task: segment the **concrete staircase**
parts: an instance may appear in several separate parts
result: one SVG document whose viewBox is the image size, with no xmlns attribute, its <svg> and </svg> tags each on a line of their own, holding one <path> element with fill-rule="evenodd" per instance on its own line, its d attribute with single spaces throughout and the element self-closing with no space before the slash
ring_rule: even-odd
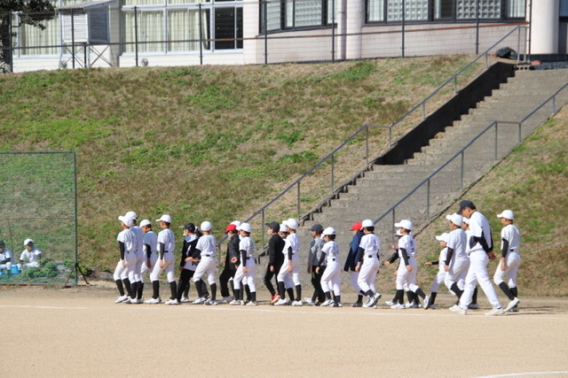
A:
<svg viewBox="0 0 568 378">
<path fill-rule="evenodd" d="M 309 229 L 313 223 L 334 227 L 338 233 L 336 240 L 340 246 L 344 261 L 351 236 L 350 227 L 354 222 L 369 218 L 376 219 L 399 201 L 432 173 L 445 163 L 495 120 L 519 122 L 568 81 L 568 70 L 528 71 L 519 71 L 489 97 L 480 102 L 458 121 L 448 126 L 403 165 L 376 165 L 354 184 L 350 186 L 319 213 L 313 214 L 313 220 L 306 223 L 299 233 L 302 244 L 302 264 L 306 263 L 311 237 Z M 487 173 L 495 163 L 495 140 L 498 140 L 497 159 L 505 158 L 518 143 L 519 126 L 500 124 L 497 134 L 491 130 L 476 141 L 464 155 L 463 189 L 467 187 Z M 445 210 L 462 193 L 461 159 L 457 158 L 430 181 L 429 216 L 434 216 Z M 426 186 L 414 194 L 396 210 L 395 219 L 411 219 L 417 229 L 428 224 L 427 203 L 427 190 Z M 527 137 L 552 114 L 552 105 L 547 105 L 522 125 L 522 138 Z M 388 254 L 386 246 L 392 242 L 392 216 L 387 221 L 379 223 L 377 231 L 383 244 L 383 252 Z M 568 103 L 568 89 L 557 98 L 557 109 Z"/>
</svg>

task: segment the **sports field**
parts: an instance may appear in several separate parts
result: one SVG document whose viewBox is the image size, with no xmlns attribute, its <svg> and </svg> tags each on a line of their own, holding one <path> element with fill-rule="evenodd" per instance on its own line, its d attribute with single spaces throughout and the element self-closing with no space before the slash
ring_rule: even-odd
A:
<svg viewBox="0 0 568 378">
<path fill-rule="evenodd" d="M 568 376 L 568 304 L 566 300 L 523 298 L 521 312 L 497 317 L 483 316 L 490 307 L 480 293 L 480 310 L 470 311 L 467 316 L 454 315 L 447 310 L 451 300 L 450 295 L 439 295 L 437 302 L 444 309 L 428 310 L 418 309 L 396 310 L 386 309 L 383 300 L 392 296 L 385 294 L 376 310 L 349 307 L 354 297 L 344 295 L 344 308 L 296 307 L 274 307 L 263 301 L 259 307 L 220 305 L 212 307 L 186 304 L 178 306 L 113 304 L 117 293 L 109 283 L 99 283 L 89 287 L 57 288 L 0 286 L 1 342 L 2 377 L 131 377 L 189 376 L 200 377 L 340 377 L 429 377 Z M 259 292 L 259 299 L 268 298 L 268 293 Z"/>
</svg>

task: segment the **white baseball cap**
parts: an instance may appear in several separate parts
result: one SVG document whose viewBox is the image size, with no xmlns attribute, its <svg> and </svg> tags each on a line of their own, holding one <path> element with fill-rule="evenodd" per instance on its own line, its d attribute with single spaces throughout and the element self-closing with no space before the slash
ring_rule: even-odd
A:
<svg viewBox="0 0 568 378">
<path fill-rule="evenodd" d="M 135 221 L 138 217 L 137 214 L 133 211 L 128 211 L 125 215 L 125 216 L 133 218 Z"/>
<path fill-rule="evenodd" d="M 286 224 L 282 223 L 281 225 L 280 223 L 280 227 L 279 232 L 287 233 L 289 232 L 287 227 Z"/>
<path fill-rule="evenodd" d="M 398 228 L 403 228 L 410 231 L 411 230 L 412 230 L 413 225 L 411 221 L 409 220 L 402 220 L 398 223 L 395 223 L 394 226 Z"/>
<path fill-rule="evenodd" d="M 212 223 L 208 221 L 205 221 L 201 223 L 200 228 L 201 230 L 206 232 L 211 230 L 213 227 Z"/>
<path fill-rule="evenodd" d="M 470 224 L 470 220 L 468 218 L 464 217 L 463 216 L 462 222 L 469 225 Z"/>
<path fill-rule="evenodd" d="M 147 226 L 151 226 L 151 222 L 147 219 L 145 219 L 141 221 L 140 226 L 141 227 Z"/>
<path fill-rule="evenodd" d="M 229 224 L 232 224 L 236 226 L 237 226 L 237 230 L 238 228 L 241 224 L 241 222 L 237 220 L 234 221 Z"/>
<path fill-rule="evenodd" d="M 239 225 L 239 230 L 241 230 L 250 233 L 252 232 L 252 228 L 250 224 L 246 223 L 241 223 L 240 227 Z"/>
<path fill-rule="evenodd" d="M 298 226 L 298 224 L 297 220 L 293 218 L 289 218 L 285 223 L 290 229 L 297 230 Z"/>
<path fill-rule="evenodd" d="M 324 229 L 322 235 L 334 235 L 336 234 L 335 230 L 331 227 L 326 227 L 328 228 Z"/>
<path fill-rule="evenodd" d="M 443 241 L 447 243 L 449 239 L 449 233 L 444 233 L 438 236 L 435 236 L 436 240 L 441 241 Z"/>
<path fill-rule="evenodd" d="M 34 245 L 34 241 L 30 238 L 26 239 L 24 241 L 24 246 L 33 245 Z"/>
<path fill-rule="evenodd" d="M 509 210 L 504 210 L 504 211 L 496 216 L 499 218 L 505 218 L 510 220 L 514 220 L 514 215 L 513 211 Z"/>
<path fill-rule="evenodd" d="M 156 222 L 163 222 L 161 221 L 172 224 L 172 219 L 170 215 L 166 214 L 165 214 L 161 216 L 161 218 L 156 220 Z"/>
<path fill-rule="evenodd" d="M 372 220 L 368 219 L 367 219 L 362 222 L 362 228 L 374 227 L 374 222 Z"/>
<path fill-rule="evenodd" d="M 119 215 L 118 220 L 125 224 L 125 226 L 130 227 L 132 227 L 134 224 L 134 219 L 131 217 L 126 215 L 124 216 L 120 216 Z"/>
<path fill-rule="evenodd" d="M 454 224 L 459 227 L 461 227 L 463 221 L 463 217 L 460 215 L 456 213 L 448 215 L 446 215 L 446 219 Z"/>
</svg>

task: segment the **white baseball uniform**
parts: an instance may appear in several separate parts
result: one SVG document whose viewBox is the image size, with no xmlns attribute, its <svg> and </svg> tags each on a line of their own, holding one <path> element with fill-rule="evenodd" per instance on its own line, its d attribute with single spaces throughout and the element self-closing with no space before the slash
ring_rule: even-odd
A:
<svg viewBox="0 0 568 378">
<path fill-rule="evenodd" d="M 159 232 L 157 240 L 158 245 L 159 259 L 164 261 L 164 267 L 160 268 L 160 260 L 154 265 L 150 277 L 151 281 L 158 281 L 160 273 L 165 269 L 168 282 L 175 282 L 174 267 L 174 260 L 175 236 L 172 230 L 166 227 Z M 163 245 L 164 251 L 160 250 L 162 243 Z"/>
<path fill-rule="evenodd" d="M 34 246 L 29 252 L 26 248 L 23 252 L 20 257 L 20 261 L 28 261 L 28 262 L 24 264 L 26 268 L 31 267 L 39 267 L 40 265 L 41 254 L 42 252 L 38 248 Z M 22 264 L 18 264 L 20 271 L 23 267 Z"/>
<path fill-rule="evenodd" d="M 379 261 L 380 245 L 381 245 L 379 237 L 374 234 L 370 233 L 364 235 L 361 239 L 359 247 L 363 249 L 363 262 L 360 267 L 359 274 L 357 281 L 358 285 L 362 291 L 366 293 L 370 290 L 374 293 L 376 293 L 375 280 L 380 265 Z"/>
<path fill-rule="evenodd" d="M 474 211 L 469 220 L 469 225 L 470 229 L 468 234 L 467 245 L 470 262 L 470 266 L 466 275 L 464 291 L 460 299 L 459 307 L 466 311 L 471 301 L 475 287 L 478 283 L 484 292 L 488 300 L 494 308 L 500 308 L 502 307 L 499 301 L 494 287 L 488 275 L 487 266 L 489 259 L 487 252 L 484 250 L 481 244 L 476 238 L 484 238 L 488 246 L 492 248 L 491 232 L 489 222 L 479 211 Z"/>
<path fill-rule="evenodd" d="M 396 287 L 397 290 L 404 290 L 406 284 L 409 290 L 415 292 L 419 288 L 416 284 L 417 264 L 415 257 L 416 253 L 416 243 L 411 235 L 403 235 L 398 242 L 398 254 L 400 263 L 397 270 Z M 403 255 L 402 248 L 406 251 L 408 261 L 406 262 Z M 411 265 L 412 269 L 409 273 L 406 267 L 406 264 Z"/>
<path fill-rule="evenodd" d="M 256 292 L 255 277 L 256 269 L 255 252 L 256 248 L 253 239 L 249 236 L 240 237 L 239 248 L 239 252 L 245 251 L 245 259 L 241 258 L 241 262 L 236 271 L 233 279 L 234 289 L 239 291 L 241 288 L 241 280 L 244 285 L 248 285 L 251 293 Z M 243 268 L 246 264 L 247 273 L 243 273 Z"/>
<path fill-rule="evenodd" d="M 451 292 L 451 287 L 453 283 L 456 283 L 459 289 L 463 291 L 465 286 L 465 280 L 470 264 L 469 258 L 466 252 L 467 236 L 464 230 L 460 228 L 451 231 L 448 236 L 447 248 L 453 248 L 453 254 L 449 263 L 449 270 L 445 276 L 444 283 Z M 442 270 L 446 264 L 447 257 L 444 261 L 440 261 Z"/>
<path fill-rule="evenodd" d="M 143 239 L 144 249 L 146 253 L 144 255 L 144 262 L 142 265 L 140 274 L 141 282 L 144 283 L 144 276 L 149 275 L 152 269 L 148 268 L 146 262 L 148 258 L 147 252 L 151 253 L 150 254 L 150 262 L 152 267 L 154 267 L 156 263 L 157 259 L 156 251 L 157 249 L 157 235 L 151 230 L 145 234 Z M 150 246 L 150 250 L 146 251 L 146 245 Z"/>
<path fill-rule="evenodd" d="M 337 298 L 341 293 L 340 287 L 341 279 L 341 266 L 339 260 L 339 254 L 340 250 L 338 244 L 334 241 L 328 241 L 323 245 L 322 252 L 326 254 L 327 267 L 322 276 L 321 280 L 321 284 L 323 292 L 326 293 L 332 290 Z"/>
<path fill-rule="evenodd" d="M 292 287 L 290 281 L 292 281 L 295 286 L 301 285 L 299 277 L 300 266 L 299 259 L 299 253 L 300 241 L 298 235 L 295 233 L 290 233 L 285 240 L 285 244 L 284 248 L 282 252 L 284 255 L 284 261 L 281 267 L 277 277 L 277 282 L 284 282 L 285 286 L 287 289 Z M 292 258 L 290 261 L 288 254 L 289 248 L 293 249 L 292 250 Z M 288 270 L 290 264 L 292 264 L 292 274 Z"/>
<path fill-rule="evenodd" d="M 439 268 L 438 272 L 431 285 L 431 292 L 433 293 L 437 293 L 438 291 L 439 285 L 445 282 L 446 277 L 447 273 L 444 268 L 447 255 L 447 246 L 440 251 L 440 252 L 438 260 Z"/>
<path fill-rule="evenodd" d="M 518 269 L 521 263 L 520 246 L 520 233 L 516 226 L 509 224 L 501 230 L 501 248 L 503 251 L 505 239 L 508 243 L 508 251 L 504 251 L 505 255 L 507 268 L 505 271 L 501 270 L 501 265 L 498 264 L 494 277 L 495 284 L 498 285 L 506 280 L 506 283 L 509 288 L 513 288 L 517 287 L 517 280 L 516 280 Z"/>
<path fill-rule="evenodd" d="M 135 236 L 130 229 L 124 229 L 117 235 L 117 241 L 124 244 L 124 256 L 122 256 L 118 263 L 114 273 L 114 277 L 115 281 L 125 279 L 129 277 L 129 276 L 133 276 L 133 272 L 136 264 L 135 245 Z M 126 267 L 124 267 L 122 263 L 123 258 L 126 262 Z"/>
<path fill-rule="evenodd" d="M 143 230 L 136 225 L 130 228 L 135 236 L 135 254 L 137 261 L 132 275 L 132 279 L 130 276 L 129 278 L 132 283 L 137 282 L 141 282 L 141 274 L 142 266 L 146 260 L 144 253 L 144 234 Z"/>
<path fill-rule="evenodd" d="M 193 281 L 196 282 L 202 279 L 205 274 L 207 274 L 208 281 L 209 285 L 216 284 L 215 277 L 216 263 L 215 259 L 216 243 L 215 237 L 212 235 L 204 235 L 199 238 L 196 247 L 196 249 L 201 251 L 200 256 L 201 258 L 193 276 Z"/>
<path fill-rule="evenodd" d="M 9 269 L 7 268 L 11 265 L 7 265 L 13 263 L 13 254 L 11 250 L 5 247 L 1 253 L 0 254 L 0 269 Z M 5 263 L 1 262 L 5 261 Z"/>
</svg>

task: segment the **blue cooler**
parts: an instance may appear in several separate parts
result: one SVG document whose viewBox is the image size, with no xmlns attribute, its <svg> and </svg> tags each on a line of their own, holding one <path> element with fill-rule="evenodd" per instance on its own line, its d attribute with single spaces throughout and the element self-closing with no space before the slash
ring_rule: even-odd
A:
<svg viewBox="0 0 568 378">
<path fill-rule="evenodd" d="M 20 272 L 17 265 L 12 265 L 10 271 L 11 275 L 16 275 L 20 274 Z"/>
</svg>

